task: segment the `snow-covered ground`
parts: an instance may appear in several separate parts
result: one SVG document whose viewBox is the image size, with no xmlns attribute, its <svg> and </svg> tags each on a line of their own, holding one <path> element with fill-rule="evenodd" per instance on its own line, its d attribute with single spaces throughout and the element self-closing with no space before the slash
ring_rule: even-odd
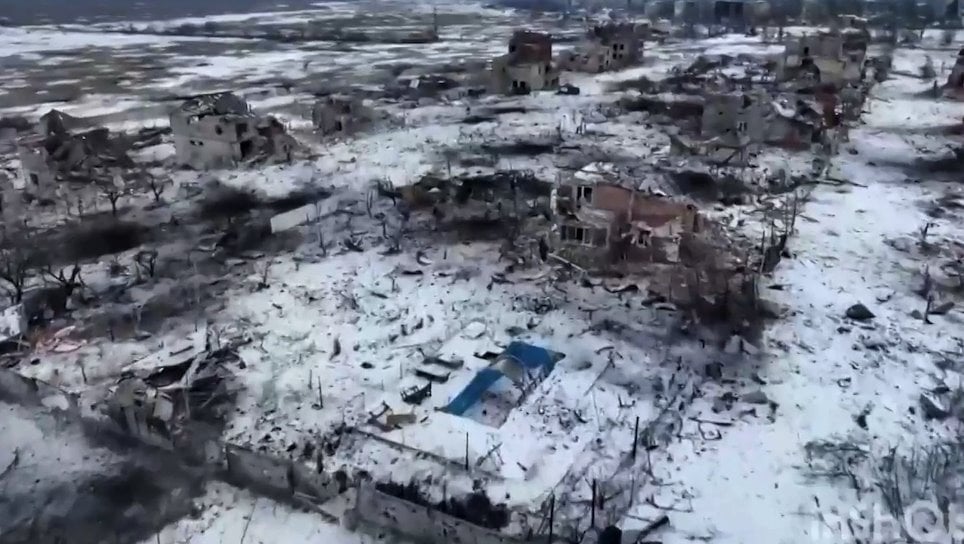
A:
<svg viewBox="0 0 964 544">
<path fill-rule="evenodd" d="M 308 101 L 312 97 L 306 91 L 326 86 L 348 87 L 365 84 L 381 84 L 404 72 L 421 73 L 441 65 L 485 61 L 504 50 L 505 39 L 512 28 L 523 24 L 545 26 L 551 20 L 526 21 L 511 12 L 450 3 L 415 6 L 381 2 L 335 3 L 300 12 L 231 14 L 209 18 L 155 22 L 148 27 L 140 23 L 20 27 L 0 28 L 0 57 L 6 69 L 4 86 L 0 90 L 0 114 L 38 117 L 53 107 L 84 117 L 105 113 L 104 93 L 114 99 L 110 112 L 124 111 L 134 115 L 158 96 L 216 91 L 231 88 L 249 90 L 256 87 L 276 91 L 279 83 L 295 83 L 294 99 Z M 310 22 L 344 32 L 393 33 L 424 31 L 432 26 L 433 9 L 438 9 L 442 24 L 440 42 L 420 44 L 308 42 L 291 44 L 244 38 L 165 35 L 156 32 L 187 23 L 209 22 L 234 25 L 237 31 L 283 26 L 296 28 Z M 118 33 L 134 27 L 139 33 Z"/>
<path fill-rule="evenodd" d="M 343 436 L 323 468 L 366 472 L 380 479 L 423 482 L 428 493 L 470 493 L 481 479 L 492 500 L 534 514 L 551 494 L 560 497 L 559 520 L 583 522 L 592 480 L 621 495 L 626 525 L 643 525 L 665 511 L 672 526 L 658 535 L 662 542 L 797 543 L 810 540 L 821 513 L 852 506 L 853 489 L 805 478 L 805 444 L 847 435 L 874 451 L 944 436 L 944 425 L 922 422 L 918 398 L 923 388 L 960 385 L 936 366 L 941 357 L 960 353 L 960 314 L 955 310 L 926 322 L 909 314 L 926 306 L 917 294 L 923 268 L 951 255 L 924 256 L 917 234 L 928 222 L 928 242 L 948 247 L 963 234 L 955 207 L 935 216 L 931 203 L 957 187 L 932 181 L 910 167 L 922 150 L 937 153 L 945 142 L 920 130 L 960 116 L 960 106 L 917 97 L 927 82 L 898 75 L 876 88 L 862 126 L 854 131 L 833 169 L 843 186 L 815 185 L 797 222 L 789 257 L 765 283 L 765 297 L 785 310 L 766 333 L 762 356 L 741 358 L 677 333 L 673 309 L 643 303 L 641 294 L 616 296 L 598 283 L 557 282 L 547 273 L 507 271 L 498 244 L 483 242 L 442 245 L 436 240 L 411 240 L 409 253 L 386 257 L 384 239 L 344 220 L 341 231 L 363 240 L 363 252 L 344 250 L 343 239 L 309 240 L 293 252 L 264 257 L 228 276 L 233 283 L 209 320 L 212 329 L 244 332 L 254 340 L 241 350 L 243 390 L 225 438 L 276 454 L 308 457 L 306 448 L 344 422 L 365 431 Z M 295 164 L 206 174 L 270 197 L 282 197 L 296 189 L 334 187 L 339 209 L 364 213 L 362 202 L 376 180 L 406 186 L 428 172 L 446 169 L 442 151 L 498 138 L 561 134 L 567 146 L 611 158 L 668 158 L 669 142 L 662 127 L 649 125 L 637 114 L 606 115 L 618 95 L 608 93 L 611 84 L 644 76 L 655 80 L 701 53 L 773 57 L 782 49 L 740 35 L 650 47 L 645 66 L 613 74 L 564 76 L 584 91 L 575 97 L 543 93 L 521 98 L 444 101 L 411 109 L 381 103 L 394 122 L 352 139 L 308 143 L 316 157 Z M 329 45 L 251 50 L 232 40 L 203 40 L 214 52 L 183 54 L 195 39 L 72 32 L 44 28 L 0 32 L 0 55 L 46 64 L 60 82 L 77 82 L 54 68 L 75 50 L 106 50 L 134 60 L 148 46 L 164 54 L 159 67 L 115 95 L 91 92 L 63 108 L 76 115 L 108 115 L 139 108 L 142 90 L 234 80 L 240 88 L 257 79 L 369 74 L 373 63 L 431 65 L 468 58 L 484 59 L 501 52 L 517 15 L 487 9 L 484 23 L 444 28 L 442 43 L 413 46 L 383 45 L 346 52 Z M 178 521 L 144 542 L 377 542 L 223 484 L 209 484 L 197 518 Z M 497 351 L 516 338 L 565 354 L 559 365 L 520 405 L 497 416 L 481 406 L 467 418 L 437 412 L 488 362 L 479 355 Z M 18 370 L 79 392 L 111 384 L 129 363 L 159 349 L 172 351 L 177 341 L 193 342 L 193 324 L 180 323 L 146 341 L 91 339 Z M 401 400 L 426 354 L 465 362 L 415 408 Z M 492 168 L 531 170 L 543 180 L 568 176 L 560 154 L 498 157 Z M 208 20 L 293 22 L 355 13 L 348 3 L 311 12 L 225 16 Z M 295 125 L 300 95 L 255 91 L 254 105 Z M 927 55 L 948 63 L 954 51 L 898 50 L 896 69 L 914 73 Z M 366 423 L 381 408 L 414 415 L 414 422 L 386 432 Z M 636 419 L 644 424 L 655 447 L 629 459 Z M 464 125 L 464 116 L 498 106 L 518 109 L 481 123 Z M 859 301 L 877 316 L 866 323 L 844 318 L 845 309 Z M 29 103 L 2 111 L 37 116 L 51 103 Z M 37 443 L 36 432 L 10 427 L 19 444 Z M 143 159 L 170 156 L 169 143 L 142 151 Z M 723 379 L 707 379 L 705 365 L 723 361 Z M 175 186 L 202 180 L 195 172 L 176 172 Z M 7 79 L 23 92 L 31 84 L 16 70 Z M 797 160 L 775 152 L 759 162 L 787 164 Z M 13 458 L 0 450 L 0 470 Z"/>
<path fill-rule="evenodd" d="M 165 465 L 162 460 L 143 455 L 136 456 L 93 443 L 77 422 L 65 420 L 40 408 L 25 408 L 0 402 L 0 491 L 0 541 L 15 544 L 62 541 L 90 544 L 111 541 L 131 542 L 150 534 L 173 519 L 178 519 L 190 512 L 193 481 L 176 466 Z"/>
<path fill-rule="evenodd" d="M 205 494 L 196 499 L 197 515 L 180 520 L 161 529 L 156 535 L 142 541 L 141 544 L 220 544 L 233 542 L 255 544 L 292 543 L 296 542 L 313 543 L 327 542 L 333 544 L 374 544 L 378 543 L 405 544 L 396 537 L 388 537 L 384 535 L 354 533 L 328 521 L 314 513 L 298 511 L 269 499 L 261 498 L 223 483 L 212 483 L 207 486 Z"/>
<path fill-rule="evenodd" d="M 722 428 L 722 439 L 697 445 L 684 443 L 672 450 L 673 465 L 662 467 L 662 475 L 678 488 L 676 496 L 686 496 L 686 512 L 669 512 L 675 529 L 662 537 L 664 543 L 682 543 L 705 537 L 714 543 L 844 541 L 842 535 L 830 535 L 820 516 L 848 515 L 851 509 L 882 503 L 871 480 L 863 482 L 863 503 L 846 479 L 832 484 L 807 478 L 805 445 L 812 440 L 849 440 L 879 455 L 890 447 L 910 448 L 954 436 L 947 423 L 925 422 L 919 402 L 921 393 L 944 383 L 952 389 L 960 387 L 960 375 L 940 369 L 942 360 L 961 356 L 962 316 L 956 308 L 946 315 L 931 317 L 929 324 L 910 313 L 924 310 L 926 303 L 915 291 L 922 285 L 922 271 L 952 255 L 921 256 L 918 246 L 920 228 L 931 222 L 929 240 L 951 252 L 964 235 L 958 211 L 936 219 L 926 211 L 946 194 L 961 196 L 959 185 L 927 180 L 927 175 L 908 173 L 923 149 L 941 149 L 942 137 L 902 134 L 902 127 L 943 125 L 949 112 L 961 113 L 961 106 L 912 97 L 925 84 L 898 76 L 877 87 L 862 126 L 850 134 L 855 155 L 844 151 L 835 161 L 847 184 L 839 188 L 815 186 L 801 214 L 791 246 L 793 258 L 784 260 L 771 280 L 767 296 L 785 306 L 786 314 L 768 329 L 765 362 L 752 368 L 730 368 L 723 372 L 745 382 L 753 372 L 768 398 L 779 405 L 772 421 L 708 412 L 707 417 L 736 423 Z M 846 309 L 857 302 L 865 305 L 877 316 L 864 324 L 845 318 Z M 922 55 L 912 50 L 897 50 L 896 63 L 912 63 Z"/>
</svg>

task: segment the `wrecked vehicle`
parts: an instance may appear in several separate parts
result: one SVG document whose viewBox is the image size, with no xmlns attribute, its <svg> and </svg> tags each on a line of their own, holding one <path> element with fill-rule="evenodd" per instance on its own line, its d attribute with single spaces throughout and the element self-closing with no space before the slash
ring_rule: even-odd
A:
<svg viewBox="0 0 964 544">
<path fill-rule="evenodd" d="M 581 89 L 575 85 L 569 84 L 564 84 L 558 89 L 557 94 L 562 95 L 570 95 L 568 96 L 580 95 Z"/>
</svg>

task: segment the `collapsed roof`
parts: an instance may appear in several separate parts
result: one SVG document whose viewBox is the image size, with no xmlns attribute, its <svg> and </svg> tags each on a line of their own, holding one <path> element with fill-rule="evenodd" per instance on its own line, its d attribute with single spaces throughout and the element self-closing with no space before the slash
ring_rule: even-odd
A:
<svg viewBox="0 0 964 544">
<path fill-rule="evenodd" d="M 109 168 L 131 168 L 135 165 L 127 154 L 128 145 L 119 138 L 114 138 L 106 128 L 97 128 L 74 134 L 73 130 L 86 124 L 85 120 L 71 116 L 56 110 L 52 110 L 40 118 L 40 134 L 20 139 L 19 145 L 28 150 L 43 150 L 46 154 L 48 167 L 53 171 L 63 175 L 88 173 L 94 170 Z"/>
<path fill-rule="evenodd" d="M 41 134 L 48 136 L 54 134 L 65 135 L 75 130 L 88 126 L 85 120 L 70 115 L 55 109 L 52 110 L 40 117 L 39 121 Z"/>
<path fill-rule="evenodd" d="M 186 114 L 201 117 L 211 115 L 221 116 L 225 115 L 254 116 L 249 104 L 243 99 L 231 92 L 220 92 L 196 96 L 184 102 L 179 109 Z"/>
</svg>

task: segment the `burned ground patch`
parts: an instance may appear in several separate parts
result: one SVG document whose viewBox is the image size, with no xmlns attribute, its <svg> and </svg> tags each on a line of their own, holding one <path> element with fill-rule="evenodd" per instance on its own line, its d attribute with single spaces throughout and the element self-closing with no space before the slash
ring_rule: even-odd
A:
<svg viewBox="0 0 964 544">
<path fill-rule="evenodd" d="M 483 491 L 472 493 L 461 499 L 451 498 L 435 503 L 428 499 L 414 482 L 407 484 L 400 484 L 387 482 L 377 484 L 376 488 L 381 492 L 425 506 L 431 506 L 442 512 L 480 526 L 492 529 L 501 529 L 509 523 L 509 513 L 505 504 L 494 504 Z"/>
<path fill-rule="evenodd" d="M 65 263 L 87 260 L 118 253 L 140 246 L 149 240 L 149 232 L 147 228 L 139 224 L 111 219 L 106 219 L 87 223 L 83 223 L 71 229 L 63 229 L 53 240 L 54 246 L 60 250 L 58 254 L 62 255 Z"/>
<path fill-rule="evenodd" d="M 43 544 L 65 543 L 92 544 L 104 542 L 132 543 L 147 538 L 161 527 L 192 512 L 194 499 L 202 490 L 203 478 L 188 474 L 168 459 L 154 456 L 150 453 L 138 454 L 135 461 L 131 451 L 109 452 L 90 442 L 77 425 L 56 419 L 48 414 L 33 414 L 26 417 L 24 412 L 0 404 L 3 409 L 0 427 L 15 449 L 14 462 L 2 470 L 4 491 L 0 496 L 0 539 L 6 544 L 38 543 Z M 25 417 L 26 423 L 18 422 L 17 417 Z"/>
<path fill-rule="evenodd" d="M 323 188 L 296 190 L 284 196 L 273 198 L 264 197 L 252 191 L 226 186 L 219 186 L 205 192 L 204 198 L 199 202 L 197 210 L 198 214 L 202 219 L 217 220 L 236 219 L 250 214 L 258 210 L 264 210 L 278 213 L 292 210 L 311 203 L 330 197 L 332 192 Z"/>
</svg>

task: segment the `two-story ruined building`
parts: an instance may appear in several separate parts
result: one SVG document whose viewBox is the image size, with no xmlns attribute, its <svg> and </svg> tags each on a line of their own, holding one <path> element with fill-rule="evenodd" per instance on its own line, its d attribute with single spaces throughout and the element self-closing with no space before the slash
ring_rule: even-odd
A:
<svg viewBox="0 0 964 544">
<path fill-rule="evenodd" d="M 847 29 L 839 32 L 822 32 L 818 34 L 804 36 L 787 44 L 781 68 L 781 80 L 786 81 L 794 81 L 801 87 L 827 86 L 839 89 L 849 85 L 859 84 L 864 75 L 864 63 L 867 47 L 867 32 L 856 29 Z"/>
<path fill-rule="evenodd" d="M 763 144 L 795 150 L 805 150 L 826 141 L 826 137 L 837 137 L 830 132 L 839 126 L 839 121 L 832 116 L 835 95 L 821 95 L 821 99 L 830 99 L 830 105 L 819 100 L 806 100 L 799 98 L 789 103 L 775 99 L 764 93 L 726 93 L 706 95 L 701 122 L 702 151 L 709 157 L 734 164 L 744 163 L 750 154 L 756 153 Z"/>
<path fill-rule="evenodd" d="M 552 39 L 548 34 L 524 30 L 518 30 L 510 38 L 507 54 L 495 58 L 492 62 L 492 84 L 496 92 L 507 94 L 526 94 L 530 92 L 557 88 L 559 84 L 559 71 L 552 57 Z"/>
<path fill-rule="evenodd" d="M 642 41 L 640 37 L 640 30 L 632 23 L 611 23 L 610 24 L 594 26 L 588 33 L 586 41 L 571 51 L 564 52 L 560 55 L 559 62 L 560 68 L 566 70 L 595 73 L 611 70 L 616 70 L 635 65 L 639 63 L 642 57 Z"/>
<path fill-rule="evenodd" d="M 752 26 L 765 19 L 770 9 L 769 3 L 757 0 L 675 0 L 673 4 L 672 17 L 677 24 L 687 25 L 702 24 L 741 30 Z"/>
<path fill-rule="evenodd" d="M 720 153 L 730 153 L 743 154 L 754 151 L 754 147 L 764 141 L 764 119 L 766 111 L 765 101 L 759 96 L 755 96 L 745 93 L 727 93 L 706 95 L 701 121 L 701 134 L 708 148 L 707 152 L 711 154 Z"/>
<path fill-rule="evenodd" d="M 266 156 L 288 160 L 296 144 L 286 133 L 285 127 L 274 117 L 256 115 L 244 100 L 232 93 L 216 93 L 197 97 L 187 101 L 170 114 L 170 120 L 178 163 L 198 169 L 216 168 L 235 165 L 240 162 Z"/>
<path fill-rule="evenodd" d="M 16 146 L 20 167 L 22 182 L 20 186 L 25 192 L 38 199 L 48 199 L 53 197 L 61 181 L 88 182 L 107 175 L 108 171 L 134 167 L 133 162 L 126 153 L 128 145 L 122 138 L 114 137 L 107 128 L 98 128 L 75 132 L 75 129 L 89 127 L 87 121 L 53 110 L 39 119 L 38 132 L 19 139 Z"/>
<path fill-rule="evenodd" d="M 366 107 L 360 98 L 342 94 L 332 94 L 318 101 L 312 108 L 312 118 L 313 124 L 317 131 L 323 135 L 350 134 L 363 129 L 373 121 L 374 113 L 370 108 Z"/>
<path fill-rule="evenodd" d="M 686 236 L 700 231 L 702 219 L 696 207 L 692 204 L 660 196 L 645 194 L 631 187 L 612 182 L 574 183 L 560 185 L 552 192 L 551 207 L 555 218 L 550 237 L 550 244 L 558 255 L 584 268 L 598 268 L 626 262 L 674 263 L 679 261 L 681 244 Z"/>
</svg>

